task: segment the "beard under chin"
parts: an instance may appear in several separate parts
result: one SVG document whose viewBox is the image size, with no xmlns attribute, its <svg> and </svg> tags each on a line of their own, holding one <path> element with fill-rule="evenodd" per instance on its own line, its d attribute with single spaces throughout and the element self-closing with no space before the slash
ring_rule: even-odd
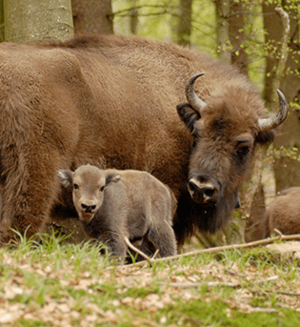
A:
<svg viewBox="0 0 300 327">
<path fill-rule="evenodd" d="M 89 222 L 93 219 L 94 215 L 94 214 L 84 214 L 79 215 L 80 220 L 84 222 Z"/>
</svg>

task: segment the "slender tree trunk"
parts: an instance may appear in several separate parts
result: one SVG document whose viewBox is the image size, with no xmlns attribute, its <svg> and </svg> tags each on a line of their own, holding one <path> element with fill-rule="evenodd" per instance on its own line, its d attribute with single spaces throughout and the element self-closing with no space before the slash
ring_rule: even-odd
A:
<svg viewBox="0 0 300 327">
<path fill-rule="evenodd" d="M 178 44 L 190 46 L 191 43 L 190 38 L 191 34 L 192 12 L 192 0 L 180 0 L 179 7 L 179 15 L 177 29 L 177 42 Z"/>
<path fill-rule="evenodd" d="M 112 9 L 111 0 L 72 0 L 73 17 L 74 23 L 74 27 L 75 33 L 81 32 L 82 33 L 96 33 L 109 34 L 113 33 L 113 28 Z"/>
<path fill-rule="evenodd" d="M 138 10 L 136 7 L 138 4 L 138 0 L 127 0 L 128 4 L 132 9 L 133 10 L 129 11 L 129 25 L 130 33 L 133 34 L 137 34 L 138 20 Z"/>
<path fill-rule="evenodd" d="M 217 49 L 219 54 L 219 58 L 224 62 L 226 63 L 230 63 L 231 58 L 230 57 L 230 53 L 228 49 L 229 35 L 228 21 L 228 17 L 230 12 L 230 5 L 229 0 L 215 0 L 216 8 L 216 23 L 217 45 Z"/>
<path fill-rule="evenodd" d="M 246 36 L 245 34 L 244 11 L 245 13 L 244 2 L 237 2 L 233 0 L 230 0 L 230 12 L 228 20 L 229 28 L 229 36 L 230 44 L 234 47 L 231 51 L 231 63 L 236 65 L 240 70 L 243 74 L 248 75 L 248 56 L 246 52 L 245 41 Z"/>
<path fill-rule="evenodd" d="M 290 33 L 290 39 L 288 44 L 289 48 L 289 52 L 286 64 L 287 69 L 281 79 L 280 88 L 285 95 L 289 103 L 293 103 L 287 120 L 283 123 L 275 140 L 274 144 L 277 149 L 285 148 L 289 153 L 292 149 L 299 157 L 300 153 L 300 116 L 299 112 L 300 104 L 299 98 L 300 94 L 300 82 L 299 73 L 300 69 L 299 40 L 299 12 L 290 8 L 288 1 L 283 1 L 284 9 L 289 13 L 291 26 Z M 265 99 L 269 107 L 273 108 L 278 99 L 275 100 L 272 91 L 272 87 L 275 74 L 273 67 L 277 67 L 279 55 L 278 54 L 280 50 L 277 50 L 277 45 L 281 42 L 283 27 L 280 18 L 276 12 L 274 6 L 264 3 L 263 7 L 264 13 L 264 19 L 265 29 L 267 33 L 267 41 L 269 46 L 267 64 L 265 92 Z M 296 160 L 292 159 L 287 156 L 283 156 L 276 160 L 274 168 L 276 183 L 276 192 L 288 187 L 300 185 L 300 163 Z M 300 1 L 294 1 L 293 6 L 300 6 Z M 274 47 L 273 51 L 269 50 Z"/>
<path fill-rule="evenodd" d="M 277 103 L 276 99 L 272 98 L 273 90 L 273 81 L 275 77 L 276 68 L 278 64 L 279 51 L 280 43 L 282 32 L 282 25 L 281 20 L 279 15 L 277 15 L 275 9 L 277 5 L 275 4 L 271 4 L 267 2 L 262 2 L 263 13 L 264 27 L 266 32 L 265 41 L 265 45 L 268 53 L 266 63 L 264 87 L 264 98 L 266 102 L 266 106 L 271 109 L 271 108 L 275 109 L 273 104 Z"/>
<path fill-rule="evenodd" d="M 31 42 L 35 42 L 40 40 L 51 39 L 65 40 L 73 36 L 73 26 L 71 10 L 71 0 L 4 0 L 5 16 L 5 37 L 6 41 L 18 43 Z"/>
<path fill-rule="evenodd" d="M 5 32 L 4 15 L 4 0 L 0 0 L 0 42 L 4 42 L 5 40 Z"/>
</svg>

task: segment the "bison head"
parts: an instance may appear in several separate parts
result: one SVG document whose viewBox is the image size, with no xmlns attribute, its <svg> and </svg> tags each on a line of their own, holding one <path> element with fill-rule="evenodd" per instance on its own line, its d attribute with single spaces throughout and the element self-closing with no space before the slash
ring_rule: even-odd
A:
<svg viewBox="0 0 300 327">
<path fill-rule="evenodd" d="M 105 186 L 112 182 L 116 182 L 120 180 L 120 175 L 113 173 L 107 175 L 105 171 L 101 170 L 94 166 L 89 165 L 81 166 L 73 172 L 68 170 L 58 170 L 58 176 L 63 186 L 68 187 L 73 186 L 72 196 L 75 208 L 81 221 L 90 221 L 103 203 Z"/>
<path fill-rule="evenodd" d="M 189 129 L 193 139 L 193 144 L 190 157 L 188 183 L 188 191 L 191 197 L 197 203 L 208 207 L 218 207 L 220 203 L 226 202 L 226 208 L 233 209 L 238 206 L 239 201 L 238 194 L 238 189 L 247 171 L 257 143 L 266 143 L 272 141 L 274 137 L 274 129 L 282 123 L 287 116 L 288 108 L 284 95 L 278 90 L 280 101 L 280 110 L 274 118 L 260 118 L 264 113 L 264 105 L 253 85 L 242 79 L 240 84 L 233 80 L 211 91 L 205 103 L 194 92 L 194 81 L 205 73 L 200 73 L 191 77 L 186 84 L 186 95 L 188 103 L 178 105 L 177 110 L 181 119 Z"/>
</svg>

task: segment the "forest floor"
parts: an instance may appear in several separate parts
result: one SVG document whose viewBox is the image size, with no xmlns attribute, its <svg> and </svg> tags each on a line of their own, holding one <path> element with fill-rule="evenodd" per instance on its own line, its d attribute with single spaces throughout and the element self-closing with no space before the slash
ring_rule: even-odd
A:
<svg viewBox="0 0 300 327">
<path fill-rule="evenodd" d="M 35 246 L 33 241 L 22 239 L 20 246 L 0 249 L 0 326 L 121 326 L 245 326 L 249 327 L 268 326 L 300 326 L 300 275 L 299 260 L 289 255 L 280 255 L 262 247 L 245 250 L 226 250 L 215 253 L 204 253 L 179 258 L 169 262 L 154 262 L 151 267 L 146 261 L 143 266 L 131 265 L 124 266 L 110 263 L 104 256 L 99 256 L 99 248 L 86 243 L 82 245 L 59 244 L 59 239 L 48 236 L 42 246 Z"/>
</svg>

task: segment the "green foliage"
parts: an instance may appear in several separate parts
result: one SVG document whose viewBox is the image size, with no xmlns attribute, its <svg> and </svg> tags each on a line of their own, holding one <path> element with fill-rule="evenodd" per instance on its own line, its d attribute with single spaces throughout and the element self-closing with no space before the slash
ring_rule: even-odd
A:
<svg viewBox="0 0 300 327">
<path fill-rule="evenodd" d="M 276 148 L 272 146 L 268 149 L 266 159 L 268 160 L 269 164 L 274 164 L 276 161 L 277 160 L 281 158 L 287 158 L 291 160 L 295 160 L 300 162 L 300 156 L 299 151 L 297 147 L 292 147 L 288 149 L 287 149 L 283 146 Z"/>
<path fill-rule="evenodd" d="M 243 264 L 250 263 L 257 266 L 261 267 L 268 266 L 275 264 L 279 264 L 281 262 L 281 258 L 279 254 L 273 252 L 264 247 L 260 247 L 256 248 L 245 251 L 244 255 L 242 256 L 242 260 Z"/>
</svg>

